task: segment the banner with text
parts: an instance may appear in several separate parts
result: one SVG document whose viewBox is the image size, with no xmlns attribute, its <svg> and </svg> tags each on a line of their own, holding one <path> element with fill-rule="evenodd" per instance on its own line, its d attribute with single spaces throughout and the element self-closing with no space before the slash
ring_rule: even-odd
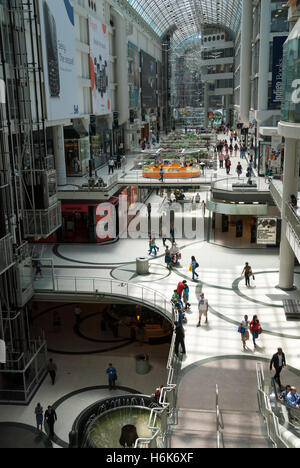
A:
<svg viewBox="0 0 300 468">
<path fill-rule="evenodd" d="M 63 0 L 56 2 L 52 0 L 41 0 L 39 1 L 44 74 L 45 90 L 47 109 L 47 118 L 51 121 L 74 117 L 79 114 L 79 107 L 76 60 L 74 10 L 69 0 Z"/>
<path fill-rule="evenodd" d="M 283 98 L 282 78 L 283 66 L 283 46 L 288 36 L 280 36 L 278 37 L 274 37 L 273 42 L 273 54 L 272 77 L 272 87 L 271 104 L 278 106 L 280 108 Z"/>
<path fill-rule="evenodd" d="M 93 111 L 94 115 L 105 115 L 111 113 L 110 71 L 110 61 L 109 42 L 108 29 L 106 25 L 91 17 L 89 17 L 90 49 L 90 69 L 91 77 L 92 97 Z"/>
<path fill-rule="evenodd" d="M 277 228 L 278 222 L 277 218 L 259 217 L 257 220 L 257 244 L 262 245 L 276 245 L 277 243 Z"/>
</svg>

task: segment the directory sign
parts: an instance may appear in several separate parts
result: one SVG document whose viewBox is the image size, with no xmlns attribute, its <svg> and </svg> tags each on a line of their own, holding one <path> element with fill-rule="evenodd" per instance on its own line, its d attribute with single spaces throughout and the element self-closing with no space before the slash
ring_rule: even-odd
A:
<svg viewBox="0 0 300 468">
<path fill-rule="evenodd" d="M 258 216 L 257 223 L 257 244 L 262 245 L 276 245 L 277 243 L 277 232 L 278 220 L 277 218 L 259 217 Z"/>
<path fill-rule="evenodd" d="M 109 114 L 111 110 L 110 72 L 110 59 L 109 42 L 108 29 L 106 25 L 91 17 L 89 17 L 90 49 L 90 62 L 91 84 L 92 92 L 93 114 L 99 116 Z"/>
<path fill-rule="evenodd" d="M 75 29 L 74 16 L 74 10 L 69 0 L 64 0 L 53 2 L 53 0 L 39 0 L 41 31 L 45 90 L 47 110 L 47 118 L 51 121 L 76 117 L 79 113 L 79 105 L 76 63 Z"/>
</svg>

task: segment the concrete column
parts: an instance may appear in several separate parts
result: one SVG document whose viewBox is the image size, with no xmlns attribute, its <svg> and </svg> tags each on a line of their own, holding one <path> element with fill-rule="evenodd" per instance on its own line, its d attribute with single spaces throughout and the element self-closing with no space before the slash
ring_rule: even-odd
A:
<svg viewBox="0 0 300 468">
<path fill-rule="evenodd" d="M 253 11 L 252 0 L 243 0 L 242 10 L 241 35 L 241 53 L 240 76 L 240 115 L 243 123 L 249 126 L 250 99 L 251 89 L 250 83 L 252 51 L 252 38 L 253 16 Z"/>
<path fill-rule="evenodd" d="M 54 151 L 55 161 L 57 176 L 57 183 L 59 186 L 66 185 L 67 181 L 66 170 L 65 154 L 64 145 L 64 128 L 61 124 L 60 126 L 53 127 L 53 139 Z"/>
<path fill-rule="evenodd" d="M 259 64 L 259 70 L 258 93 L 258 111 L 264 111 L 268 109 L 268 87 L 269 71 L 270 49 L 270 35 L 271 13 L 271 7 L 270 0 L 261 0 L 260 27 L 260 41 Z"/>
<path fill-rule="evenodd" d="M 287 223 L 285 219 L 286 217 L 286 213 L 287 203 L 289 203 L 291 194 L 297 194 L 298 190 L 299 170 L 299 160 L 297 143 L 299 142 L 295 139 L 287 138 L 285 145 L 284 175 L 282 205 L 282 226 L 280 250 L 280 271 L 279 286 L 281 289 L 288 290 L 293 288 L 294 282 L 294 265 L 295 255 L 286 237 L 286 231 Z"/>
<path fill-rule="evenodd" d="M 121 14 L 114 10 L 113 14 L 115 26 L 115 52 L 117 57 L 116 64 L 116 77 L 118 85 L 117 90 L 117 95 L 116 110 L 119 114 L 119 124 L 121 125 L 127 122 L 129 118 L 129 106 L 128 61 L 128 40 L 126 34 L 126 23 L 125 19 Z"/>
<path fill-rule="evenodd" d="M 208 127 L 208 120 L 209 104 L 209 96 L 208 94 L 209 90 L 209 86 L 208 82 L 205 82 L 204 100 L 204 126 L 206 130 Z"/>
</svg>

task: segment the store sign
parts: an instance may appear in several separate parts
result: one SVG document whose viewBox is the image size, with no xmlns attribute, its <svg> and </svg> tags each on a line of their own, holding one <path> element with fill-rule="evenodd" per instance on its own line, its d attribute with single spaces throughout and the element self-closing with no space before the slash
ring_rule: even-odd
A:
<svg viewBox="0 0 300 468">
<path fill-rule="evenodd" d="M 257 220 L 257 244 L 260 245 L 276 245 L 277 243 L 277 232 L 278 220 L 277 218 L 259 217 Z"/>
<path fill-rule="evenodd" d="M 6 102 L 6 89 L 4 80 L 0 79 L 0 104 L 5 104 Z"/>
<path fill-rule="evenodd" d="M 0 340 L 0 364 L 5 364 L 6 362 L 6 346 L 4 341 L 2 340 Z"/>
<path fill-rule="evenodd" d="M 283 100 L 282 76 L 283 68 L 283 46 L 288 36 L 274 37 L 273 42 L 273 56 L 272 79 L 272 90 L 271 103 L 280 105 Z"/>
<path fill-rule="evenodd" d="M 110 73 L 110 61 L 109 42 L 108 29 L 106 25 L 91 17 L 89 17 L 90 49 L 90 62 L 91 84 L 92 92 L 93 114 L 99 116 L 109 114 L 111 110 Z"/>
<path fill-rule="evenodd" d="M 78 93 L 77 77 L 76 60 L 75 34 L 74 11 L 69 0 L 53 2 L 53 0 L 39 0 L 43 59 L 45 90 L 47 109 L 47 117 L 49 121 L 71 118 L 79 114 Z"/>
</svg>

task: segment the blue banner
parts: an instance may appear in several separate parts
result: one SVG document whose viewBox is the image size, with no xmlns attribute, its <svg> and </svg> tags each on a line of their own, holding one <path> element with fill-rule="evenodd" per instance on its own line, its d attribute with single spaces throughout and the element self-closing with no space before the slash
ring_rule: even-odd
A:
<svg viewBox="0 0 300 468">
<path fill-rule="evenodd" d="M 283 46 L 288 36 L 280 36 L 278 37 L 274 37 L 273 42 L 273 55 L 272 78 L 272 87 L 271 104 L 276 105 L 279 109 L 283 100 L 282 80 L 283 62 Z"/>
</svg>

